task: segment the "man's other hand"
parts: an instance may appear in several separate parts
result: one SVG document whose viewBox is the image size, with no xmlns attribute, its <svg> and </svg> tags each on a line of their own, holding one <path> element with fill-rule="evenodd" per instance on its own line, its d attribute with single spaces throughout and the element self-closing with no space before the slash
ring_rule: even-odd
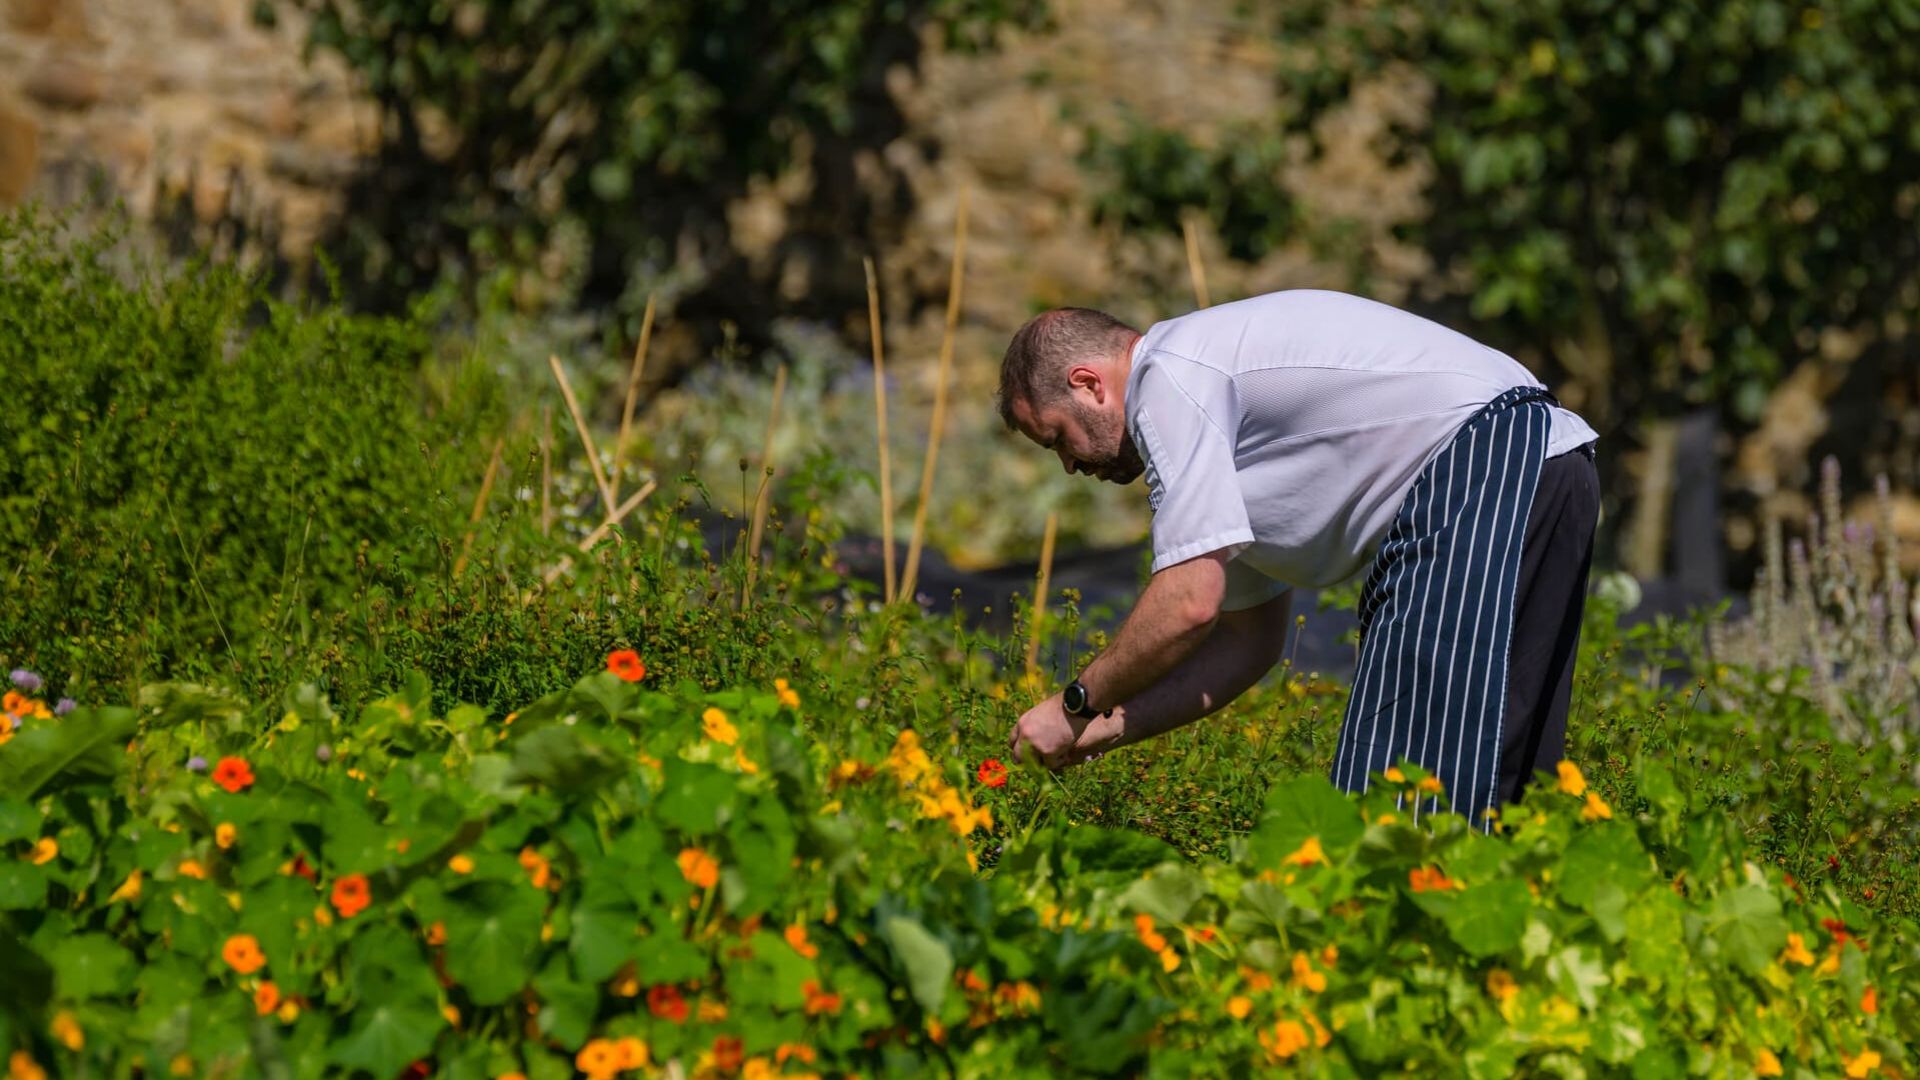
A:
<svg viewBox="0 0 1920 1080">
<path fill-rule="evenodd" d="M 1029 753 L 1052 770 L 1086 762 L 1116 743 L 1121 727 L 1121 717 L 1118 709 L 1088 722 L 1065 712 L 1061 694 L 1057 694 L 1030 709 L 1021 717 L 1009 737 L 1008 747 L 1015 762 L 1024 760 Z"/>
<path fill-rule="evenodd" d="M 1011 755 L 1016 762 L 1027 760 L 1026 754 L 1031 754 L 1049 768 L 1057 769 L 1067 764 L 1085 721 L 1066 714 L 1061 693 L 1057 693 L 1033 707 L 1023 714 L 1009 736 L 1008 745 Z"/>
</svg>

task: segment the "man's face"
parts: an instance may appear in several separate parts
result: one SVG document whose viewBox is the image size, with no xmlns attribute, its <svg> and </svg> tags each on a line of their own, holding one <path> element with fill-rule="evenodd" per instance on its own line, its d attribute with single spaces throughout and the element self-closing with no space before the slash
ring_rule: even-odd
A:
<svg viewBox="0 0 1920 1080">
<path fill-rule="evenodd" d="M 1104 406 L 1083 399 L 1084 393 L 1078 391 L 1036 410 L 1025 400 L 1015 402 L 1013 409 L 1018 428 L 1032 441 L 1057 455 L 1068 473 L 1081 473 L 1120 485 L 1131 483 L 1144 472 L 1144 464 L 1125 427 L 1124 408 L 1117 396 L 1108 396 Z"/>
</svg>

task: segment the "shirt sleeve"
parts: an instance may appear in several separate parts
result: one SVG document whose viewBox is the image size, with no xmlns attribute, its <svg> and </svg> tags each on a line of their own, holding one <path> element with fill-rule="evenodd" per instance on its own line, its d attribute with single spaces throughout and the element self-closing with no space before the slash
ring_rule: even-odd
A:
<svg viewBox="0 0 1920 1080">
<path fill-rule="evenodd" d="M 1208 368 L 1162 354 L 1150 355 L 1133 391 L 1138 401 L 1132 420 L 1137 447 L 1145 460 L 1152 520 L 1153 572 L 1210 552 L 1226 550 L 1231 558 L 1254 541 L 1235 465 L 1231 428 L 1237 428 L 1237 407 L 1229 378 Z"/>
</svg>

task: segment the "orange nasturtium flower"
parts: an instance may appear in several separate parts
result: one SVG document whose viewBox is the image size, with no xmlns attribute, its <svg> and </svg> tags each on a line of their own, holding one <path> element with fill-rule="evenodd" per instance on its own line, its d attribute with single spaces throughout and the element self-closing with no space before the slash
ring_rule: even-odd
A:
<svg viewBox="0 0 1920 1080">
<path fill-rule="evenodd" d="M 454 873 L 460 875 L 470 874 L 474 870 L 475 864 L 471 857 L 463 853 L 453 855 L 449 860 L 448 867 Z"/>
<path fill-rule="evenodd" d="M 57 1012 L 50 1024 L 50 1033 L 69 1050 L 77 1052 L 83 1048 L 85 1040 L 84 1033 L 72 1012 L 64 1009 Z"/>
<path fill-rule="evenodd" d="M 109 897 L 109 903 L 129 902 L 138 901 L 142 895 L 144 875 L 142 871 L 136 868 L 130 872 L 128 876 L 123 882 Z"/>
<path fill-rule="evenodd" d="M 223 945 L 222 956 L 226 963 L 241 975 L 250 975 L 261 969 L 266 963 L 266 958 L 261 950 L 257 939 L 252 935 L 243 933 L 230 936 Z"/>
<path fill-rule="evenodd" d="M 809 1016 L 838 1014 L 842 1007 L 842 998 L 838 993 L 826 991 L 816 980 L 806 980 L 801 987 L 805 1001 L 804 1010 Z"/>
<path fill-rule="evenodd" d="M 46 1072 L 33 1058 L 30 1053 L 24 1050 L 14 1050 L 9 1058 L 7 1080 L 46 1080 L 47 1076 Z"/>
<path fill-rule="evenodd" d="M 1557 791 L 1576 797 L 1586 794 L 1586 782 L 1578 766 L 1571 761 L 1563 760 L 1556 765 L 1558 777 Z"/>
<path fill-rule="evenodd" d="M 44 837 L 36 841 L 30 858 L 33 865 L 43 865 L 58 857 L 59 853 L 59 846 L 56 840 L 50 837 Z"/>
<path fill-rule="evenodd" d="M 1327 860 L 1317 836 L 1309 836 L 1296 850 L 1285 857 L 1283 863 L 1296 866 L 1304 866 L 1316 863 L 1325 864 Z"/>
<path fill-rule="evenodd" d="M 683 877 L 697 888 L 706 889 L 714 887 L 718 881 L 719 864 L 712 856 L 701 849 L 689 847 L 681 851 L 677 859 Z"/>
<path fill-rule="evenodd" d="M 650 1061 L 650 1049 L 646 1042 L 636 1037 L 628 1036 L 615 1040 L 614 1045 L 618 1067 L 622 1070 L 635 1070 L 646 1067 Z"/>
<path fill-rule="evenodd" d="M 1292 976 L 1291 984 L 1314 993 L 1325 992 L 1327 981 L 1325 974 L 1313 970 L 1309 959 L 1304 952 L 1295 952 L 1291 960 Z"/>
<path fill-rule="evenodd" d="M 1876 988 L 1870 985 L 1864 989 L 1860 1002 L 1861 1011 L 1868 1015 L 1876 1015 L 1878 1011 L 1878 996 Z"/>
<path fill-rule="evenodd" d="M 237 839 L 237 828 L 232 823 L 223 822 L 216 826 L 215 839 L 217 847 L 223 850 L 231 849 Z"/>
<path fill-rule="evenodd" d="M 255 990 L 253 998 L 257 1014 L 263 1016 L 274 1013 L 281 1002 L 282 996 L 276 984 L 271 981 L 263 980 Z"/>
<path fill-rule="evenodd" d="M 1590 822 L 1603 819 L 1610 820 L 1612 816 L 1611 808 L 1596 792 L 1588 791 L 1586 795 L 1586 802 L 1581 813 L 1582 820 Z"/>
<path fill-rule="evenodd" d="M 805 923 L 795 923 L 786 927 L 784 933 L 785 940 L 794 950 L 805 958 L 812 959 L 818 956 L 818 946 L 809 942 L 807 929 Z"/>
<path fill-rule="evenodd" d="M 1309 1045 L 1310 1040 L 1306 1030 L 1299 1022 L 1291 1020 L 1278 1021 L 1270 1030 L 1262 1030 L 1258 1039 L 1273 1057 L 1283 1060 L 1292 1056 Z"/>
<path fill-rule="evenodd" d="M 355 873 L 344 876 L 336 881 L 331 894 L 331 902 L 342 918 L 352 918 L 366 908 L 370 902 L 370 890 L 368 881 L 364 874 Z"/>
<path fill-rule="evenodd" d="M 1811 966 L 1815 961 L 1814 956 L 1806 947 L 1802 935 L 1798 933 L 1788 933 L 1788 944 L 1781 957 L 1783 961 L 1798 963 L 1804 966 Z"/>
<path fill-rule="evenodd" d="M 1754 1054 L 1754 1068 L 1756 1077 L 1777 1077 L 1783 1075 L 1782 1067 L 1777 1057 L 1770 1049 L 1762 1048 Z"/>
<path fill-rule="evenodd" d="M 791 708 L 798 709 L 801 703 L 797 692 L 793 690 L 786 679 L 779 678 L 775 680 L 776 696 L 781 705 Z"/>
<path fill-rule="evenodd" d="M 550 862 L 531 846 L 527 846 L 518 854 L 518 862 L 528 874 L 534 889 L 547 889 L 551 875 Z"/>
<path fill-rule="evenodd" d="M 1437 777 L 1429 776 L 1420 780 L 1416 786 L 1419 791 L 1437 795 L 1444 792 L 1443 784 Z"/>
<path fill-rule="evenodd" d="M 1863 1048 L 1858 1055 L 1844 1059 L 1846 1075 L 1853 1080 L 1861 1080 L 1881 1065 L 1883 1059 L 1878 1052 L 1869 1048 Z"/>
<path fill-rule="evenodd" d="M 738 739 L 738 731 L 722 710 L 710 706 L 702 715 L 703 729 L 708 738 L 727 746 L 734 746 Z"/>
<path fill-rule="evenodd" d="M 588 1041 L 576 1055 L 575 1066 L 591 1080 L 610 1080 L 619 1070 L 619 1054 L 611 1040 L 601 1038 Z"/>
<path fill-rule="evenodd" d="M 225 756 L 220 759 L 213 769 L 211 776 L 214 782 L 230 793 L 237 793 L 253 784 L 255 777 L 247 761 L 237 756 Z"/>
<path fill-rule="evenodd" d="M 1413 892 L 1440 891 L 1464 887 L 1457 882 L 1447 877 L 1443 871 L 1436 867 L 1420 867 L 1409 871 L 1409 883 Z"/>
<path fill-rule="evenodd" d="M 624 681 L 637 682 L 644 678 L 646 671 L 645 665 L 636 651 L 629 649 L 610 651 L 606 661 L 608 670 Z"/>
</svg>

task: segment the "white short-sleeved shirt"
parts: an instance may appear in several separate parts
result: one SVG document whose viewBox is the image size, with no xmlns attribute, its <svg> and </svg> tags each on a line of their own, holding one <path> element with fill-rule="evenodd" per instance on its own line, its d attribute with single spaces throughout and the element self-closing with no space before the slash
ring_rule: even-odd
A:
<svg viewBox="0 0 1920 1080">
<path fill-rule="evenodd" d="M 1349 579 L 1367 566 L 1420 472 L 1479 408 L 1510 388 L 1542 384 L 1517 360 L 1434 322 L 1375 301 L 1331 291 L 1293 289 L 1222 305 L 1154 324 L 1135 345 L 1125 398 L 1127 428 L 1147 466 L 1154 572 L 1212 551 L 1229 550 L 1227 611 L 1254 606 L 1294 585 L 1320 587 Z M 1554 408 L 1546 455 L 1551 457 L 1596 440 L 1596 433 L 1575 413 Z"/>
</svg>

